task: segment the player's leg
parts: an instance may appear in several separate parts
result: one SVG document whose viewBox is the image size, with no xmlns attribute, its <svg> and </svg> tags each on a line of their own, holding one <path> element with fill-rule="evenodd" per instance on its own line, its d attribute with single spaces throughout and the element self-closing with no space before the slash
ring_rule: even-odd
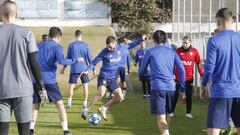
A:
<svg viewBox="0 0 240 135">
<path fill-rule="evenodd" d="M 229 127 L 228 126 L 228 123 L 230 118 L 232 107 L 232 101 L 234 100 L 230 99 L 212 98 L 211 97 L 208 108 L 207 125 L 207 131 L 208 135 L 219 135 L 220 131 L 220 129 Z"/>
<path fill-rule="evenodd" d="M 179 90 L 180 86 L 178 82 L 176 82 L 176 89 L 174 95 L 172 107 L 172 113 L 169 115 L 172 117 L 174 117 L 174 113 L 176 106 L 176 105 L 178 101 L 179 94 Z"/>
<path fill-rule="evenodd" d="M 32 109 L 33 97 L 31 96 L 27 97 L 25 97 L 15 98 L 12 103 L 14 107 L 13 108 L 13 109 L 15 116 L 17 122 L 18 130 L 19 135 L 29 135 L 30 133 L 30 125 L 32 118 Z"/>
<path fill-rule="evenodd" d="M 59 117 L 61 124 L 64 135 L 71 135 L 71 134 L 68 129 L 68 125 L 67 116 L 63 101 L 62 102 L 62 97 L 59 87 L 57 83 L 53 84 L 49 84 L 45 85 L 46 90 L 47 89 L 49 101 L 52 102 L 56 105 L 56 107 L 58 110 Z"/>
<path fill-rule="evenodd" d="M 193 81 L 186 81 L 186 117 L 190 118 L 194 118 L 193 117 L 191 113 L 192 109 L 192 89 L 193 89 L 192 85 Z"/>
<path fill-rule="evenodd" d="M 234 98 L 233 101 L 232 108 L 231 117 L 235 127 L 236 127 L 236 128 L 238 135 L 240 135 L 240 114 L 239 116 L 240 112 L 240 98 Z"/>
<path fill-rule="evenodd" d="M 148 77 L 146 81 L 147 85 L 147 96 L 150 97 L 151 89 L 151 83 L 149 78 Z"/>
<path fill-rule="evenodd" d="M 72 104 L 73 91 L 76 84 L 77 84 L 77 80 L 79 76 L 79 74 L 75 73 L 71 73 L 69 77 L 69 83 L 68 98 L 68 102 L 66 108 L 71 108 Z"/>
<path fill-rule="evenodd" d="M 34 90 L 33 98 L 32 113 L 32 119 L 30 125 L 30 135 L 33 135 L 34 133 L 35 125 L 37 120 L 38 112 L 40 108 L 40 105 L 41 99 L 38 93 L 38 91 L 36 85 L 37 84 L 33 84 Z"/>
<path fill-rule="evenodd" d="M 147 84 L 145 80 L 146 79 L 141 78 L 140 81 L 141 79 L 143 93 L 143 98 L 146 98 L 147 96 Z"/>
<path fill-rule="evenodd" d="M 98 83 L 99 84 L 97 93 L 95 94 L 89 103 L 88 108 L 84 108 L 84 110 L 82 112 L 81 117 L 85 120 L 86 120 L 88 111 L 92 108 L 92 106 L 96 104 L 96 102 L 104 96 L 106 92 L 106 87 L 103 85 L 101 85 Z"/>
<path fill-rule="evenodd" d="M 126 80 L 126 75 L 125 68 L 124 67 L 120 67 L 119 70 L 120 80 L 121 84 L 122 92 L 124 96 L 125 98 L 126 96 L 127 89 Z"/>
<path fill-rule="evenodd" d="M 160 131 L 162 135 L 169 135 L 168 122 L 167 124 L 166 113 L 167 113 L 166 106 L 166 91 L 151 91 L 151 114 L 156 115 L 157 117 L 157 124 Z"/>
<path fill-rule="evenodd" d="M 114 79 L 112 79 L 108 84 L 109 90 L 110 88 L 111 92 L 112 90 L 114 95 L 112 99 L 111 99 L 104 105 L 99 108 L 98 109 L 99 113 L 101 114 L 105 121 L 106 119 L 107 121 L 107 117 L 106 113 L 107 109 L 108 109 L 114 105 L 118 103 L 123 101 L 124 100 L 124 96 L 121 89 L 118 84 L 116 80 Z"/>
<path fill-rule="evenodd" d="M 9 129 L 9 125 L 11 112 L 11 108 L 10 101 L 12 100 L 8 100 L 4 99 L 6 100 L 0 100 L 0 135 L 8 135 Z"/>
<path fill-rule="evenodd" d="M 83 104 L 83 108 L 87 108 L 88 96 L 88 90 L 89 92 L 88 86 L 89 78 L 87 74 L 82 74 L 80 78 L 81 78 L 81 80 L 83 87 L 83 97 L 84 99 Z"/>
</svg>

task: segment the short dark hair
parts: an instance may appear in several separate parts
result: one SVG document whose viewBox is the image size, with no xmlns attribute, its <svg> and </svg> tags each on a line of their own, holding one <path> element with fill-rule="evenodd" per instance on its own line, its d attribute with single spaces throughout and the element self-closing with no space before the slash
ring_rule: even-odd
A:
<svg viewBox="0 0 240 135">
<path fill-rule="evenodd" d="M 165 43 L 167 39 L 167 35 L 164 31 L 160 30 L 156 30 L 158 31 L 155 31 L 152 37 L 153 37 L 153 41 L 154 39 L 158 44 L 163 43 Z"/>
<path fill-rule="evenodd" d="M 83 34 L 84 33 L 80 30 L 76 30 L 75 33 L 76 38 L 77 37 Z"/>
<path fill-rule="evenodd" d="M 46 41 L 48 39 L 48 35 L 47 34 L 43 34 L 42 37 L 42 41 Z"/>
<path fill-rule="evenodd" d="M 51 27 L 49 30 L 49 38 L 54 38 L 58 36 L 62 36 L 62 32 L 60 28 L 58 27 Z"/>
<path fill-rule="evenodd" d="M 222 19 L 224 21 L 228 21 L 232 20 L 233 16 L 233 15 L 230 9 L 228 8 L 222 8 L 218 10 L 215 17 L 218 18 Z"/>
<path fill-rule="evenodd" d="M 182 40 L 189 40 L 191 42 L 192 41 L 190 36 L 186 35 L 187 36 L 184 36 Z"/>
<path fill-rule="evenodd" d="M 15 16 L 17 13 L 17 7 L 16 3 L 10 0 L 6 0 L 8 1 L 5 1 L 2 5 L 0 10 L 3 17 L 8 18 L 11 16 Z"/>
<path fill-rule="evenodd" d="M 109 44 L 116 41 L 116 38 L 113 36 L 108 36 L 106 40 L 106 44 Z"/>
</svg>

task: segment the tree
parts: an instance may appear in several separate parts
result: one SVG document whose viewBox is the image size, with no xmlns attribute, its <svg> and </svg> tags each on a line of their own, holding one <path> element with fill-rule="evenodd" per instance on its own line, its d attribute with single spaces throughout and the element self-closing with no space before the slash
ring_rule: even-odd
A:
<svg viewBox="0 0 240 135">
<path fill-rule="evenodd" d="M 156 2 L 156 0 L 100 0 L 100 1 L 105 3 L 111 7 L 112 8 L 111 15 L 113 19 L 113 22 L 117 22 L 119 27 L 122 28 L 126 28 L 129 32 L 146 33 L 151 33 L 153 29 L 152 27 L 152 23 L 157 22 L 157 23 L 161 23 L 170 22 L 171 18 L 171 11 L 166 9 L 160 9 Z"/>
</svg>

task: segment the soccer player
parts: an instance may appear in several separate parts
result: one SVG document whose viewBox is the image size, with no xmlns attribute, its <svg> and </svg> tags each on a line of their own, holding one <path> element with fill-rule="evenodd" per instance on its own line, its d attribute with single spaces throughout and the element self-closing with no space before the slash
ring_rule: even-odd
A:
<svg viewBox="0 0 240 135">
<path fill-rule="evenodd" d="M 43 34 L 42 37 L 42 41 L 47 41 L 48 39 L 48 35 L 47 34 Z"/>
<path fill-rule="evenodd" d="M 80 58 L 66 59 L 65 60 L 63 50 L 62 46 L 59 44 L 62 34 L 61 29 L 57 27 L 51 27 L 49 31 L 49 40 L 44 42 L 43 43 L 38 45 L 39 52 L 38 53 L 38 62 L 40 65 L 41 73 L 43 82 L 48 94 L 49 101 L 54 103 L 56 106 L 58 110 L 59 116 L 64 134 L 65 135 L 72 135 L 72 133 L 68 131 L 68 125 L 66 111 L 62 100 L 62 96 L 56 79 L 56 72 L 57 66 L 56 62 L 62 65 L 67 65 L 74 64 L 78 62 L 84 62 L 83 58 L 79 57 Z M 33 81 L 34 85 L 33 107 L 32 115 L 32 119 L 30 127 L 30 134 L 33 135 L 34 133 L 35 124 L 37 119 L 38 112 L 40 108 L 40 102 L 38 93 L 36 91 L 36 86 L 35 81 Z"/>
<path fill-rule="evenodd" d="M 100 113 L 104 120 L 108 120 L 107 119 L 106 111 L 115 104 L 116 104 L 124 100 L 124 97 L 122 91 L 117 82 L 117 74 L 119 67 L 121 59 L 121 53 L 129 49 L 131 49 L 135 47 L 142 42 L 147 39 L 147 35 L 143 35 L 142 38 L 123 46 L 117 45 L 117 43 L 115 37 L 111 36 L 107 37 L 106 42 L 107 47 L 102 50 L 92 62 L 89 66 L 89 70 L 91 70 L 98 62 L 102 61 L 102 67 L 101 67 L 97 82 L 98 90 L 98 91 L 94 96 L 89 104 L 88 108 L 85 108 L 82 113 L 82 118 L 85 119 L 88 112 L 97 101 L 105 95 L 107 89 L 109 89 L 114 95 L 107 103 L 99 108 L 98 107 L 98 112 Z"/>
<path fill-rule="evenodd" d="M 169 126 L 170 118 L 169 113 L 171 113 L 172 109 L 172 103 L 174 96 L 175 87 L 174 76 L 174 72 L 175 64 L 178 69 L 180 74 L 180 83 L 181 91 L 185 91 L 185 72 L 184 67 L 179 57 L 176 52 L 172 49 L 165 46 L 164 45 L 166 42 L 167 36 L 165 32 L 160 30 L 157 30 L 153 35 L 153 42 L 155 43 L 155 47 L 151 48 L 147 50 L 141 64 L 140 71 L 139 71 L 141 76 L 143 76 L 147 71 L 148 66 L 150 65 L 151 77 L 151 112 L 152 114 L 157 116 L 157 120 L 158 126 L 162 135 L 169 135 Z"/>
<path fill-rule="evenodd" d="M 186 114 L 185 116 L 189 118 L 193 118 L 192 111 L 192 100 L 193 82 L 194 66 L 196 62 L 200 76 L 201 78 L 203 74 L 203 67 L 201 63 L 201 59 L 198 51 L 196 48 L 192 47 L 191 40 L 192 39 L 188 36 L 184 36 L 182 40 L 183 44 L 182 43 L 182 47 L 178 48 L 176 51 L 180 58 L 183 63 L 186 74 L 186 89 L 185 93 L 186 97 Z M 173 114 L 177 103 L 179 94 L 179 88 L 180 90 L 179 83 L 179 78 L 180 80 L 179 74 L 177 68 L 176 71 L 175 75 L 176 79 L 176 89 L 174 99 L 173 110 Z"/>
<path fill-rule="evenodd" d="M 77 82 L 77 79 L 80 78 L 83 86 L 83 98 L 84 96 L 83 108 L 86 108 L 87 106 L 88 94 L 88 86 L 89 78 L 87 74 L 82 74 L 83 72 L 87 70 L 89 63 L 91 63 L 92 59 L 90 50 L 88 45 L 83 41 L 82 40 L 82 31 L 76 29 L 75 34 L 76 41 L 75 41 L 70 44 L 69 45 L 67 53 L 67 59 L 71 59 L 80 57 L 84 58 L 84 62 L 83 63 L 79 63 L 73 64 L 71 66 L 69 80 L 69 81 L 68 102 L 66 108 L 71 108 L 72 104 L 72 100 L 73 92 L 75 86 Z M 63 70 L 62 68 L 62 72 L 63 74 L 66 67 L 67 66 L 64 66 Z"/>
<path fill-rule="evenodd" d="M 130 74 L 131 72 L 131 68 L 130 70 L 131 66 L 130 59 L 130 54 L 128 49 L 126 49 L 122 51 L 121 54 L 121 58 L 120 65 L 118 71 L 118 73 L 120 77 L 120 84 L 123 94 L 124 97 L 126 97 L 127 86 L 126 83 L 126 71 L 125 69 L 127 65 L 127 73 Z M 120 42 L 119 46 L 125 46 L 126 44 L 125 40 L 123 39 L 125 38 L 120 38 Z"/>
<path fill-rule="evenodd" d="M 233 24 L 232 12 L 227 8 L 223 8 L 218 10 L 215 17 L 217 27 L 220 32 L 215 35 L 208 40 L 207 48 L 207 52 L 206 63 L 204 69 L 204 73 L 202 79 L 200 95 L 201 99 L 206 99 L 208 96 L 207 84 L 210 78 L 212 82 L 210 93 L 210 99 L 208 109 L 207 121 L 208 135 L 218 135 L 221 128 L 226 128 L 231 117 L 239 135 L 240 135 L 240 88 L 240 52 L 240 34 L 232 30 L 232 22 Z"/>
<path fill-rule="evenodd" d="M 150 80 L 150 71 L 148 68 L 148 71 L 142 76 L 141 77 L 139 73 L 139 80 L 140 80 L 142 84 L 143 94 L 144 94 L 143 97 L 145 99 L 149 97 L 150 97 L 150 91 L 151 87 Z M 140 65 L 139 66 L 138 73 L 139 71 L 141 66 L 142 60 L 143 59 L 147 49 L 146 48 L 145 42 L 143 42 L 141 43 L 141 47 L 140 49 L 136 51 L 135 61 L 134 62 L 134 66 Z"/>
<path fill-rule="evenodd" d="M 19 135 L 29 135 L 29 128 L 31 119 L 33 87 L 31 77 L 31 72 L 36 79 L 36 84 L 38 87 L 37 91 L 42 93 L 43 86 L 41 83 L 41 76 L 39 66 L 37 63 L 36 57 L 35 55 L 38 50 L 34 35 L 32 32 L 24 28 L 14 24 L 16 20 L 17 11 L 17 7 L 15 3 L 11 1 L 5 1 L 1 7 L 1 12 L 3 23 L 3 25 L 0 25 L 0 34 L 1 32 L 0 41 L 0 77 L 0 135 L 8 135 L 9 130 L 9 126 L 10 118 L 13 111 L 15 115 L 15 119 L 17 123 L 18 131 Z"/>
</svg>

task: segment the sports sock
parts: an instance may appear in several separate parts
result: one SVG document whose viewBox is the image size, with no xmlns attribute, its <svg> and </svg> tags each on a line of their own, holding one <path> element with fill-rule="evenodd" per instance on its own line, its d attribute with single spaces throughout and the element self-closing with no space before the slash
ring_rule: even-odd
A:
<svg viewBox="0 0 240 135">
<path fill-rule="evenodd" d="M 30 124 L 30 129 L 34 129 L 35 127 L 35 122 L 32 120 Z"/>
<path fill-rule="evenodd" d="M 72 98 L 68 98 L 68 105 L 71 105 L 72 103 Z"/>
<path fill-rule="evenodd" d="M 19 135 L 28 135 L 30 132 L 30 128 L 29 130 L 30 124 L 30 122 L 25 122 L 27 123 L 17 123 Z"/>
<path fill-rule="evenodd" d="M 164 130 L 162 134 L 163 135 L 170 135 L 169 132 L 169 130 Z"/>
<path fill-rule="evenodd" d="M 65 121 L 61 122 L 61 123 L 63 131 L 68 131 L 68 122 L 66 121 Z"/>
<path fill-rule="evenodd" d="M 89 107 L 87 105 L 87 101 L 84 101 L 83 104 L 84 108 L 85 108 Z"/>
</svg>

